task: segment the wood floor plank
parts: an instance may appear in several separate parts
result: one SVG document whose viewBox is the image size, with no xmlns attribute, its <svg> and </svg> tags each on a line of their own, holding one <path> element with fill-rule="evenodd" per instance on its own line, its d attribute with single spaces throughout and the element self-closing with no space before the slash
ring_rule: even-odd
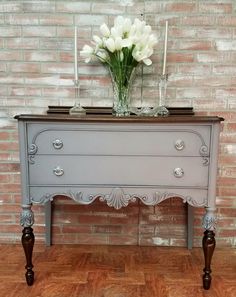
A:
<svg viewBox="0 0 236 297">
<path fill-rule="evenodd" d="M 21 245 L 0 245 L 0 297 L 127 297 L 236 297 L 236 250 L 232 248 L 216 249 L 212 260 L 212 285 L 210 290 L 206 291 L 202 289 L 202 272 L 204 261 L 202 249 L 196 248 L 190 251 L 185 248 L 163 247 L 113 246 L 96 246 L 56 245 L 49 247 L 35 244 L 33 260 L 35 275 L 35 281 L 33 287 L 28 287 L 25 282 L 25 257 Z"/>
</svg>

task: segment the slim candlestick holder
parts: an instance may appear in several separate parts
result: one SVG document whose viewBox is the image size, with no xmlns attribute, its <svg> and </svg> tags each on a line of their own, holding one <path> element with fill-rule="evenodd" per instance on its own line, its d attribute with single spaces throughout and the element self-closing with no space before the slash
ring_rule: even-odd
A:
<svg viewBox="0 0 236 297">
<path fill-rule="evenodd" d="M 69 113 L 72 115 L 81 116 L 85 116 L 86 114 L 86 110 L 82 107 L 80 103 L 79 90 L 80 86 L 79 84 L 79 80 L 77 79 L 78 80 L 74 80 L 75 94 L 75 102 L 73 107 L 71 109 L 70 107 Z"/>
<path fill-rule="evenodd" d="M 159 78 L 159 103 L 156 109 L 155 110 L 155 116 L 167 116 L 169 115 L 169 111 L 168 110 L 165 106 L 166 96 L 167 85 L 168 79 L 168 74 L 161 74 Z"/>
</svg>

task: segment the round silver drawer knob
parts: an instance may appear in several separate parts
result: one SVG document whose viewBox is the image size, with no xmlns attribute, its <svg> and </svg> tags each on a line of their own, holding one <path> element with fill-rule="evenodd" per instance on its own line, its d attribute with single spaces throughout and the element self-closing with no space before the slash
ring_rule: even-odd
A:
<svg viewBox="0 0 236 297">
<path fill-rule="evenodd" d="M 63 143 L 61 139 L 57 139 L 53 141 L 53 147 L 56 149 L 61 149 L 63 147 Z"/>
<path fill-rule="evenodd" d="M 174 176 L 178 178 L 184 177 L 183 176 L 184 174 L 184 170 L 181 168 L 175 168 L 174 171 Z"/>
<path fill-rule="evenodd" d="M 175 143 L 175 146 L 176 150 L 180 151 L 184 149 L 185 148 L 185 144 L 183 140 L 179 139 L 177 139 Z"/>
<path fill-rule="evenodd" d="M 53 173 L 57 176 L 62 176 L 64 174 L 64 170 L 59 166 L 58 166 L 53 169 Z"/>
</svg>

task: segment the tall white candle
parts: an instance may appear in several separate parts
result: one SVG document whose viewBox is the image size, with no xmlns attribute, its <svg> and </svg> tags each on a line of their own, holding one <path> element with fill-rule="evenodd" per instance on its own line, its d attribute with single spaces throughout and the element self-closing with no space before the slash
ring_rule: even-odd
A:
<svg viewBox="0 0 236 297">
<path fill-rule="evenodd" d="M 79 80 L 78 79 L 78 60 L 77 45 L 77 28 L 75 25 L 74 32 L 74 69 L 75 81 Z"/>
<path fill-rule="evenodd" d="M 164 46 L 163 61 L 163 69 L 162 74 L 165 75 L 166 73 L 166 66 L 167 50 L 168 34 L 168 21 L 166 21 L 165 26 L 165 35 Z"/>
</svg>

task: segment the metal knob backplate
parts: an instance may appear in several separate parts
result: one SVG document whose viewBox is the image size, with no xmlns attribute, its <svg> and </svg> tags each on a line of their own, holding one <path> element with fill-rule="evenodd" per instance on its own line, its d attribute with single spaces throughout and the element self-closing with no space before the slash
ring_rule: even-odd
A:
<svg viewBox="0 0 236 297">
<path fill-rule="evenodd" d="M 174 169 L 174 176 L 178 178 L 180 178 L 184 176 L 184 172 L 183 168 L 178 168 L 180 167 Z"/>
<path fill-rule="evenodd" d="M 64 170 L 59 166 L 58 166 L 53 169 L 53 173 L 57 176 L 62 176 L 64 174 Z"/>
<path fill-rule="evenodd" d="M 53 147 L 56 149 L 61 149 L 63 147 L 63 143 L 61 139 L 55 139 L 53 142 Z"/>
<path fill-rule="evenodd" d="M 185 147 L 185 142 L 183 140 L 179 139 L 178 138 L 175 142 L 175 146 L 174 144 L 176 150 L 180 151 L 184 149 Z"/>
</svg>

